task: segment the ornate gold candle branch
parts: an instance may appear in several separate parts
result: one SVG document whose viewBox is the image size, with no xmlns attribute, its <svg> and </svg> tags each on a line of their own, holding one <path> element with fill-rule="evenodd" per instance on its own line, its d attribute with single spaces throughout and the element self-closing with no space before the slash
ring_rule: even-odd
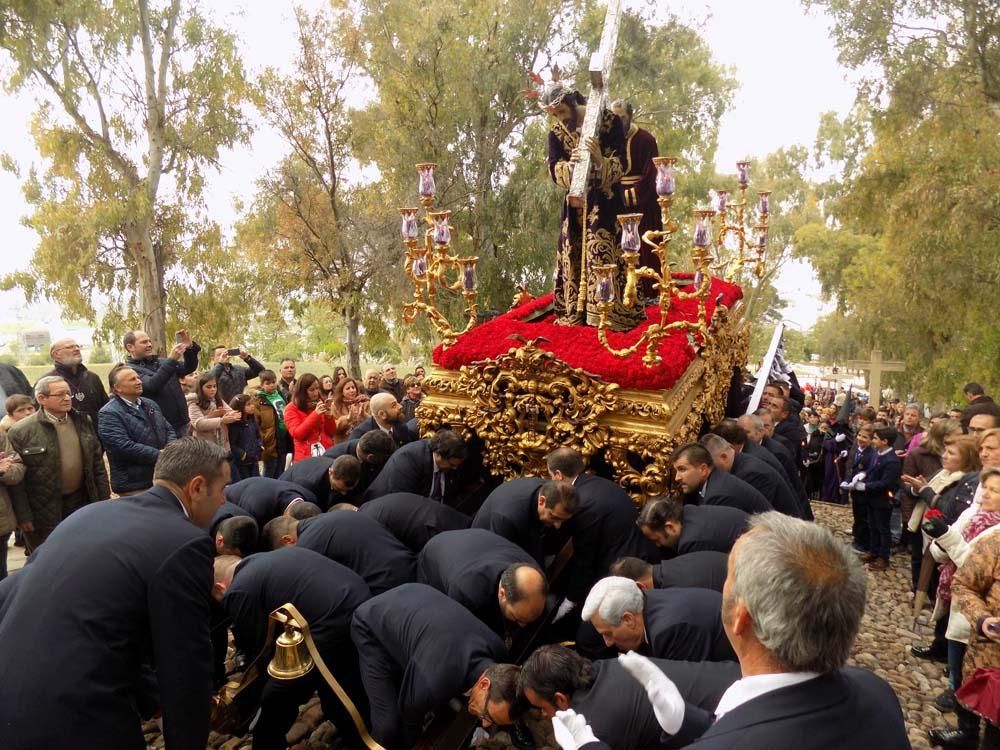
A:
<svg viewBox="0 0 1000 750">
<path fill-rule="evenodd" d="M 717 269 L 726 271 L 725 280 L 738 283 L 745 265 L 749 262 L 754 262 L 754 274 L 757 279 L 762 278 L 767 242 L 769 218 L 770 191 L 758 192 L 757 224 L 751 227 L 749 223 L 749 205 L 747 201 L 747 190 L 749 186 L 749 161 L 739 161 L 737 165 L 737 185 L 739 193 L 739 200 L 732 201 L 727 190 L 716 190 L 719 222 L 717 237 L 717 253 L 720 260 Z M 726 239 L 733 236 L 736 244 L 733 259 L 726 258 Z"/>
<path fill-rule="evenodd" d="M 416 164 L 419 177 L 418 189 L 420 203 L 424 210 L 425 227 L 422 245 L 419 240 L 418 208 L 400 208 L 402 237 L 406 251 L 404 271 L 414 286 L 413 300 L 404 306 L 404 321 L 411 325 L 418 313 L 424 313 L 440 337 L 445 348 L 455 343 L 458 336 L 470 330 L 476 323 L 478 317 L 476 268 L 479 257 L 461 257 L 450 254 L 453 228 L 450 224 L 450 210 L 433 211 L 436 189 L 433 163 Z M 461 293 L 466 303 L 467 324 L 462 331 L 456 331 L 447 318 L 437 307 L 437 294 L 439 289 Z M 445 275 L 453 269 L 456 273 L 455 281 L 449 283 Z"/>
</svg>

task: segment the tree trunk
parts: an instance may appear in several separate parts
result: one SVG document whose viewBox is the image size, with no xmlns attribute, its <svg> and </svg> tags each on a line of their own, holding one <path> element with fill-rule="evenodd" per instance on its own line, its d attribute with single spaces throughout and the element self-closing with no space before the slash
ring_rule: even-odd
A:
<svg viewBox="0 0 1000 750">
<path fill-rule="evenodd" d="M 348 302 L 344 307 L 343 315 L 347 332 L 347 348 L 349 361 L 348 367 L 351 377 L 360 379 L 362 375 L 360 364 L 360 320 L 356 305 Z"/>
<path fill-rule="evenodd" d="M 154 249 L 150 233 L 151 218 L 129 233 L 129 244 L 136 262 L 139 303 L 139 309 L 142 316 L 140 326 L 152 339 L 155 350 L 162 356 L 166 356 L 167 346 L 166 325 L 160 259 Z"/>
</svg>

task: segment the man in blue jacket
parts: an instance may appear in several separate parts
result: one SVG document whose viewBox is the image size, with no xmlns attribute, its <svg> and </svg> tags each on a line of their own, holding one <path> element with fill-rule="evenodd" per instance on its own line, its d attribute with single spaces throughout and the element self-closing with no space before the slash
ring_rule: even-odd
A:
<svg viewBox="0 0 1000 750">
<path fill-rule="evenodd" d="M 120 495 L 128 495 L 143 491 L 152 486 L 154 466 L 163 448 L 177 436 L 155 402 L 142 397 L 144 386 L 137 372 L 131 367 L 118 365 L 109 372 L 109 385 L 114 396 L 99 412 L 99 436 L 108 456 L 112 491 Z"/>
<path fill-rule="evenodd" d="M 142 382 L 145 399 L 154 401 L 177 436 L 186 436 L 189 432 L 189 420 L 187 404 L 178 379 L 197 370 L 200 347 L 191 337 L 187 330 L 177 331 L 178 340 L 166 358 L 155 357 L 153 341 L 145 331 L 136 330 L 127 332 L 123 338 L 123 345 L 129 356 L 125 363 L 136 372 Z"/>
</svg>

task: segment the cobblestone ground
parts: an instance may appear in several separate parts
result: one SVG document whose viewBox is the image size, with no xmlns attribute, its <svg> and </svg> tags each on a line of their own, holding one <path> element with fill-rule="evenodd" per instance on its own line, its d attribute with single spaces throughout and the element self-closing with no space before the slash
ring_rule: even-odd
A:
<svg viewBox="0 0 1000 750">
<path fill-rule="evenodd" d="M 908 555 L 893 555 L 891 568 L 883 573 L 869 573 L 868 603 L 860 632 L 850 662 L 871 670 L 888 682 L 898 695 L 914 750 L 930 750 L 926 730 L 949 723 L 954 726 L 954 714 L 942 715 L 933 705 L 934 697 L 948 686 L 942 665 L 917 659 L 909 653 L 910 645 L 930 643 L 931 630 L 921 624 L 913 631 L 910 600 Z M 335 729 L 331 723 L 323 720 L 318 698 L 314 698 L 304 709 L 287 737 L 291 750 L 347 750 L 347 746 L 337 738 Z M 851 513 L 849 507 L 814 502 L 816 520 L 826 525 L 847 544 L 850 540 Z M 212 732 L 209 741 L 210 750 L 251 750 L 249 738 L 234 738 Z M 146 725 L 147 747 L 161 750 L 164 743 L 153 723 Z M 505 743 L 490 743 L 494 747 L 503 747 Z"/>
</svg>

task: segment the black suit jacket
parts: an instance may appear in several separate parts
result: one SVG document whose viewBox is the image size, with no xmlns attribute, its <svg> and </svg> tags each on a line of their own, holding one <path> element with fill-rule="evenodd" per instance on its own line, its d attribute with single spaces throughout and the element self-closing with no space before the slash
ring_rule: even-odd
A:
<svg viewBox="0 0 1000 750">
<path fill-rule="evenodd" d="M 802 454 L 806 440 L 806 434 L 797 410 L 774 425 L 774 437 L 783 441 L 795 461 L 796 467 L 801 465 Z"/>
<path fill-rule="evenodd" d="M 692 552 L 708 550 L 728 553 L 739 536 L 747 530 L 750 516 L 744 511 L 726 506 L 706 506 L 685 506 L 682 510 L 682 525 L 676 553 L 681 555 Z"/>
<path fill-rule="evenodd" d="M 343 455 L 347 455 L 357 457 L 357 445 L 361 438 L 356 438 L 340 442 L 335 444 L 326 450 L 323 456 L 331 458 L 335 458 Z"/>
<path fill-rule="evenodd" d="M 636 507 L 621 486 L 605 478 L 592 475 L 579 475 L 573 483 L 577 498 L 577 511 L 565 527 L 573 540 L 573 556 L 567 569 L 566 595 L 571 601 L 582 603 L 596 581 L 608 575 L 609 567 L 621 557 L 636 557 L 649 561 L 659 560 L 660 556 L 655 544 L 646 538 L 635 524 L 638 516 Z"/>
<path fill-rule="evenodd" d="M 349 628 L 355 609 L 372 596 L 369 588 L 360 575 L 341 564 L 310 550 L 297 547 L 287 547 L 275 551 L 250 555 L 237 565 L 231 587 L 222 598 L 222 605 L 230 620 L 236 648 L 252 660 L 264 646 L 269 614 L 284 603 L 292 603 L 308 621 L 310 632 L 318 648 L 328 652 L 349 641 Z"/>
<path fill-rule="evenodd" d="M 744 444 L 742 452 L 759 459 L 765 462 L 785 479 L 797 497 L 802 517 L 812 521 L 813 515 L 806 491 L 798 468 L 789 454 L 781 448 L 787 462 L 781 460 L 777 453 L 772 451 L 760 444 L 748 439 Z"/>
<path fill-rule="evenodd" d="M 801 517 L 801 509 L 797 498 L 787 483 L 782 472 L 777 472 L 760 459 L 737 451 L 734 456 L 731 473 L 756 489 L 768 500 L 775 510 L 796 517 Z"/>
<path fill-rule="evenodd" d="M 489 530 L 514 543 L 529 553 L 539 565 L 543 565 L 545 556 L 543 535 L 545 528 L 538 517 L 537 506 L 538 493 L 544 481 L 536 477 L 524 477 L 505 482 L 491 492 L 482 505 L 473 520 L 472 527 Z"/>
<path fill-rule="evenodd" d="M 590 687 L 576 690 L 571 697 L 571 708 L 586 717 L 596 737 L 607 741 L 613 750 L 656 750 L 674 747 L 672 738 L 664 734 L 657 721 L 645 690 L 620 664 L 616 658 L 592 662 L 593 680 Z M 698 706 L 707 711 L 714 711 L 722 695 L 740 676 L 739 664 L 731 662 L 690 662 L 673 660 L 653 659 L 653 663 L 673 681 L 687 704 Z"/>
<path fill-rule="evenodd" d="M 829 750 L 835 748 L 869 748 L 881 750 L 910 750 L 910 745 L 897 697 L 887 683 L 868 671 L 851 667 L 840 670 L 797 685 L 778 689 L 755 698 L 735 708 L 713 723 L 710 713 L 688 704 L 684 721 L 680 734 L 699 738 L 688 746 L 697 750 L 736 750 L 744 748 L 767 748 L 771 750 Z"/>
<path fill-rule="evenodd" d="M 397 449 L 411 441 L 412 435 L 405 422 L 398 422 L 392 424 L 390 432 Z M 348 437 L 349 440 L 358 439 L 368 432 L 374 430 L 381 429 L 375 422 L 374 416 L 370 416 L 351 431 Z"/>
<path fill-rule="evenodd" d="M 727 576 L 728 553 L 716 551 L 696 551 L 654 564 L 652 575 L 655 589 L 676 588 L 702 588 L 721 592 Z"/>
<path fill-rule="evenodd" d="M 405 583 L 414 581 L 416 577 L 416 559 L 413 553 L 376 521 L 355 511 L 337 510 L 301 521 L 298 526 L 298 539 L 297 546 L 314 551 L 351 569 L 361 576 L 375 595 Z"/>
<path fill-rule="evenodd" d="M 225 501 L 216 512 L 208 528 L 209 536 L 214 540 L 218 527 L 223 521 L 236 516 L 243 516 L 253 518 L 253 515 L 247 510 L 229 501 Z"/>
<path fill-rule="evenodd" d="M 518 563 L 536 564 L 529 554 L 515 544 L 486 529 L 471 529 L 443 532 L 428 542 L 418 557 L 418 582 L 430 585 L 464 606 L 497 634 L 504 638 L 508 633 L 508 626 L 501 613 L 498 602 L 498 586 L 501 574 L 508 566 Z"/>
<path fill-rule="evenodd" d="M 364 493 L 364 501 L 372 500 L 392 493 L 405 492 L 429 497 L 431 493 L 434 469 L 434 460 L 429 440 L 425 439 L 409 443 L 395 451 Z M 443 472 L 441 478 L 444 483 L 443 494 L 445 504 L 454 505 L 456 501 L 451 480 L 453 472 Z"/>
<path fill-rule="evenodd" d="M 640 649 L 641 653 L 656 658 L 695 661 L 736 661 L 736 656 L 722 627 L 721 618 L 722 597 L 720 593 L 706 589 L 686 588 L 670 588 L 643 592 L 644 604 L 643 615 L 645 627 L 645 641 Z"/>
<path fill-rule="evenodd" d="M 309 488 L 284 479 L 275 479 L 264 477 L 251 477 L 226 487 L 224 491 L 226 500 L 248 511 L 256 520 L 260 529 L 270 520 L 281 515 L 290 503 L 297 498 L 314 503 L 318 502 L 316 496 Z"/>
<path fill-rule="evenodd" d="M 363 504 L 358 512 L 376 520 L 414 553 L 419 553 L 434 536 L 442 532 L 469 528 L 472 518 L 442 503 L 431 501 L 425 497 L 410 493 L 393 493 Z"/>
<path fill-rule="evenodd" d="M 760 513 L 770 511 L 773 507 L 763 495 L 747 483 L 724 471 L 713 468 L 703 488 L 703 494 L 699 504 L 731 507 L 739 509 L 751 514 Z"/>
<path fill-rule="evenodd" d="M 209 732 L 209 702 L 212 686 L 212 651 L 209 628 L 214 546 L 207 534 L 187 519 L 177 499 L 166 489 L 155 487 L 140 495 L 88 505 L 66 518 L 31 558 L 32 563 L 14 575 L 19 579 L 0 625 L 0 673 L 11 677 L 0 680 L 0 742 L 5 748 L 57 750 L 61 748 L 146 748 L 138 707 L 153 708 L 156 696 L 148 691 L 148 666 L 154 666 L 167 747 L 189 750 L 204 750 Z"/>
<path fill-rule="evenodd" d="M 502 640 L 463 606 L 430 586 L 413 583 L 397 587 L 362 604 L 354 614 L 351 632 L 361 663 L 362 679 L 371 702 L 372 736 L 386 748 L 411 748 L 424 716 L 471 688 L 487 666 L 507 660 L 507 652 Z"/>
</svg>

